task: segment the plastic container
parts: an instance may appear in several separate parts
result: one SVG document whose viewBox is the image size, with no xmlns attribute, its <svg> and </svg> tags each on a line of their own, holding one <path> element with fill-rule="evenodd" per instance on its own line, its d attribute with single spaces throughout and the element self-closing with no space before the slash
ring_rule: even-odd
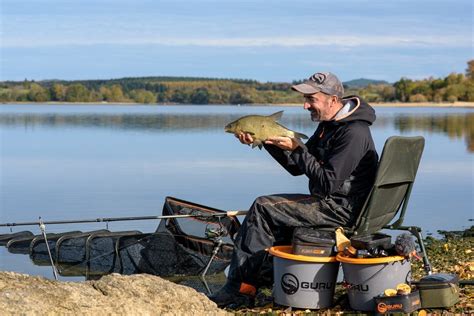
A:
<svg viewBox="0 0 474 316">
<path fill-rule="evenodd" d="M 270 254 L 274 256 L 273 260 L 274 270 L 274 280 L 273 295 L 275 303 L 282 305 L 298 308 L 319 309 L 333 306 L 333 300 L 339 265 L 335 257 L 320 257 L 296 255 L 292 254 L 292 246 L 276 246 L 269 249 Z"/>
<path fill-rule="evenodd" d="M 300 227 L 295 229 L 292 242 L 293 248 L 293 254 L 297 255 L 310 256 L 328 257 L 336 255 L 335 248 L 336 241 L 335 240 L 335 233 L 333 232 L 321 231 L 309 228 Z"/>
<path fill-rule="evenodd" d="M 417 286 L 420 292 L 421 303 L 423 308 L 440 308 L 451 307 L 459 301 L 459 290 L 458 286 L 459 280 L 458 276 L 454 274 L 449 274 L 439 273 L 437 274 L 433 274 L 423 277 L 419 282 Z"/>
<path fill-rule="evenodd" d="M 374 297 L 376 306 L 376 312 L 381 314 L 390 313 L 411 313 L 421 308 L 421 303 L 420 296 L 418 291 L 414 291 L 407 295 L 383 296 Z"/>
<path fill-rule="evenodd" d="M 349 302 L 352 309 L 362 311 L 375 311 L 376 307 L 374 297 L 381 295 L 386 288 L 394 288 L 401 283 L 410 283 L 411 275 L 411 263 L 402 256 L 395 256 L 376 258 L 355 258 L 347 257 L 340 253 L 336 257 L 342 264 L 345 281 L 349 284 L 348 293 Z"/>
</svg>

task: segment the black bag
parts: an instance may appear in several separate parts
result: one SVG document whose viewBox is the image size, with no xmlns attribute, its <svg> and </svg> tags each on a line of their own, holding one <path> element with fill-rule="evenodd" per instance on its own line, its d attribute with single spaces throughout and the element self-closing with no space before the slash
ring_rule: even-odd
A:
<svg viewBox="0 0 474 316">
<path fill-rule="evenodd" d="M 318 230 L 310 228 L 300 227 L 294 230 L 292 243 L 293 249 L 293 254 L 299 255 L 310 256 L 324 257 L 335 256 L 335 243 L 336 245 L 335 236 L 335 232 L 331 232 Z"/>
<path fill-rule="evenodd" d="M 351 245 L 355 248 L 361 250 L 372 250 L 377 248 L 381 248 L 386 250 L 391 247 L 391 236 L 385 234 L 379 233 L 369 235 L 361 236 L 355 236 L 350 239 Z"/>
</svg>

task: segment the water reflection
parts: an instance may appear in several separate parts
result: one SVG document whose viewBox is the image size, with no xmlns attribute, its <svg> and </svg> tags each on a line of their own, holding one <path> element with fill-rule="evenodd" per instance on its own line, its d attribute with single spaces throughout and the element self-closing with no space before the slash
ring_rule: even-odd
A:
<svg viewBox="0 0 474 316">
<path fill-rule="evenodd" d="M 121 113 L 117 114 L 97 113 L 72 114 L 64 113 L 1 113 L 0 118 L 0 127 L 22 127 L 26 129 L 45 128 L 93 128 L 168 133 L 187 133 L 197 131 L 222 131 L 224 126 L 229 122 L 243 115 L 242 113 L 202 113 L 198 114 L 174 113 Z M 400 132 L 421 131 L 443 134 L 456 139 L 464 138 L 469 152 L 474 152 L 474 113 L 469 113 L 437 114 L 414 113 L 408 114 L 400 113 L 390 116 L 379 115 L 374 128 L 391 127 Z M 314 130 L 314 123 L 309 120 L 306 113 L 285 113 L 281 123 L 291 128 L 301 131 Z"/>
<path fill-rule="evenodd" d="M 394 120 L 394 125 L 397 130 L 401 132 L 414 131 L 426 131 L 436 133 L 441 133 L 447 135 L 452 139 L 457 139 L 464 138 L 469 152 L 474 152 L 474 113 L 469 113 L 467 114 L 454 114 L 441 116 L 437 115 L 425 116 L 398 115 Z"/>
</svg>

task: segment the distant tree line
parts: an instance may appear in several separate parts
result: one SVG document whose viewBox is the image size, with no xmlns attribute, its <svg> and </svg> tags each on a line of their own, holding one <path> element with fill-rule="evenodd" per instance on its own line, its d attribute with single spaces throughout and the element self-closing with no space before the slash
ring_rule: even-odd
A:
<svg viewBox="0 0 474 316">
<path fill-rule="evenodd" d="M 474 60 L 469 60 L 465 74 L 459 73 L 452 73 L 444 78 L 435 78 L 431 77 L 423 80 L 414 80 L 406 78 L 402 78 L 393 84 L 382 84 L 372 85 L 370 84 L 366 87 L 355 90 L 354 93 L 359 95 L 370 102 L 434 102 L 438 103 L 443 102 L 455 102 L 457 101 L 474 102 Z"/>
<path fill-rule="evenodd" d="M 302 102 L 302 97 L 291 91 L 290 86 L 298 82 L 288 83 L 262 83 L 252 80 L 218 79 L 210 78 L 164 77 L 145 77 L 141 78 L 127 78 L 107 80 L 93 80 L 73 81 L 51 80 L 37 82 L 26 80 L 22 82 L 7 81 L 0 82 L 0 102 L 106 102 L 155 103 L 200 104 L 272 104 L 298 103 Z M 431 78 L 420 80 L 415 80 L 403 78 L 393 84 L 383 83 L 369 84 L 363 87 L 346 86 L 346 94 L 356 94 L 371 102 L 439 102 L 474 101 L 474 60 L 470 60 L 465 74 L 459 73 L 453 73 L 444 78 Z"/>
</svg>

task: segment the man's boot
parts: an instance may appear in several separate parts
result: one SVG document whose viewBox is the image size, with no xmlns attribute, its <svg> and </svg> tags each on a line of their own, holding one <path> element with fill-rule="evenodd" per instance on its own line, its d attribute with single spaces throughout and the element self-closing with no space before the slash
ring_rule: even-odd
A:
<svg viewBox="0 0 474 316">
<path fill-rule="evenodd" d="M 253 306 L 254 301 L 256 292 L 256 288 L 254 286 L 244 283 L 238 283 L 230 281 L 226 281 L 228 282 L 217 292 L 209 296 L 209 300 L 210 299 L 217 304 L 217 306 L 222 308 L 226 307 L 234 309 L 243 306 Z"/>
</svg>

